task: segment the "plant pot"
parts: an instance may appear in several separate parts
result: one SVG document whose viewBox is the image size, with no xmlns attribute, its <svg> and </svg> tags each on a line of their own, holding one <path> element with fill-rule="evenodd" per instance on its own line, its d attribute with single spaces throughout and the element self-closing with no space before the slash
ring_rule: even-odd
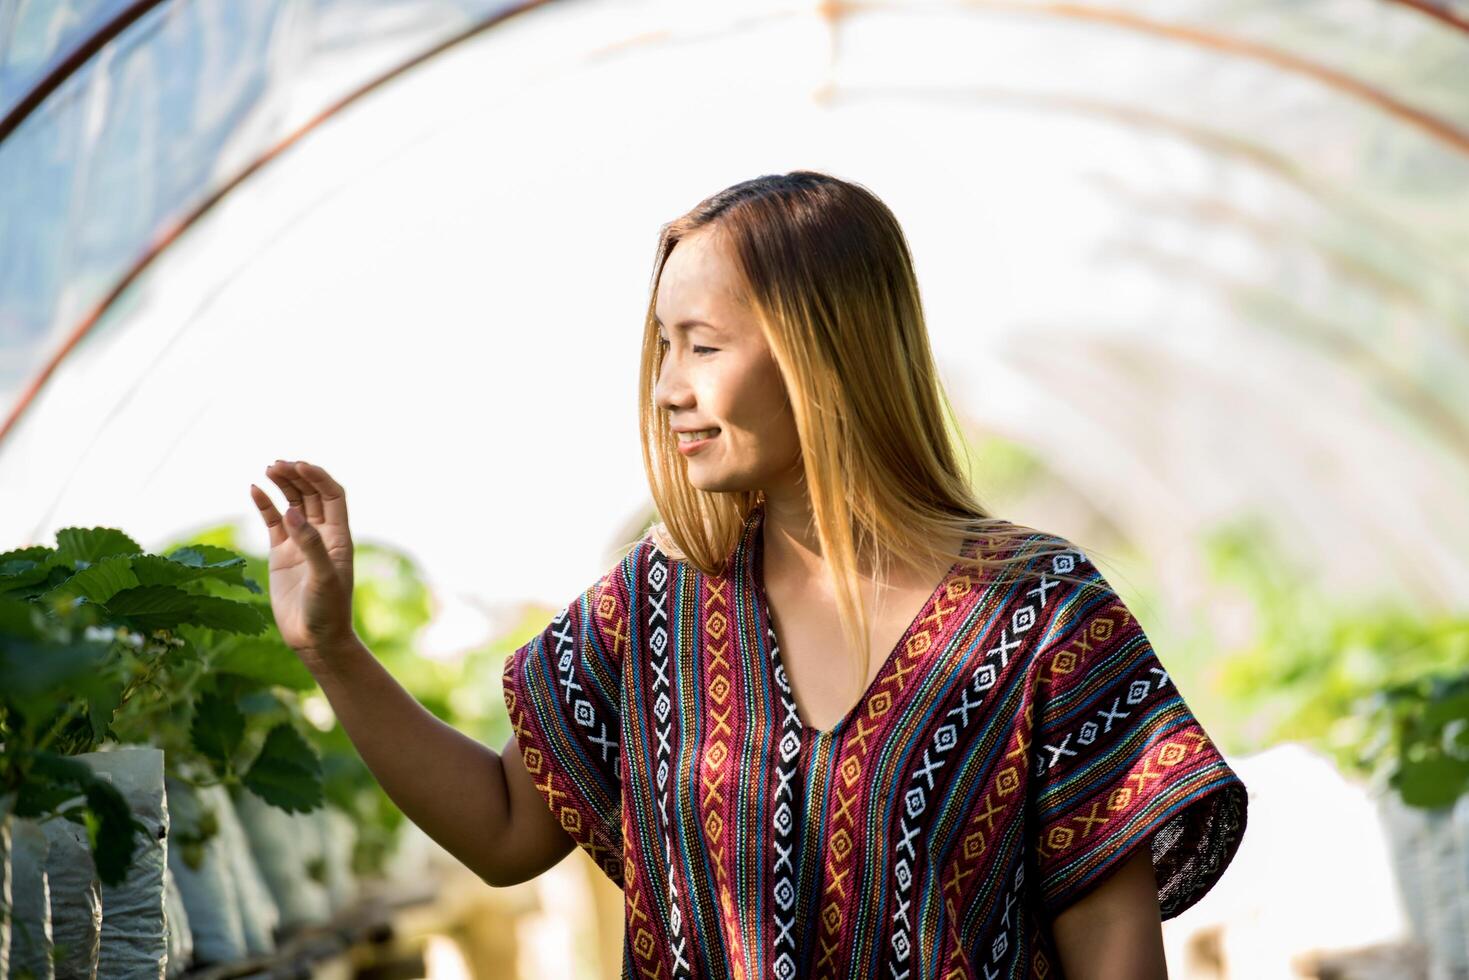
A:
<svg viewBox="0 0 1469 980">
<path fill-rule="evenodd" d="M 46 834 L 39 823 L 33 820 L 12 817 L 9 842 L 11 933 L 8 957 L 0 952 L 0 977 L 30 976 L 35 980 L 53 980 L 51 916 L 46 862 L 49 846 Z"/>
<path fill-rule="evenodd" d="M 173 839 L 168 850 L 168 864 L 183 900 L 193 943 L 193 962 L 201 965 L 233 962 L 245 958 L 247 952 L 240 906 L 236 899 L 227 846 L 217 831 L 198 844 L 192 840 L 203 835 L 207 816 L 210 822 L 218 820 L 212 808 L 205 806 L 196 791 L 189 784 L 169 777 L 165 780 L 172 820 Z"/>
<path fill-rule="evenodd" d="M 325 883 L 325 858 L 315 820 L 310 813 L 289 813 L 266 803 L 250 792 L 243 792 L 237 801 L 238 814 L 248 836 L 253 854 L 279 910 L 281 929 L 288 933 L 305 926 L 326 924 L 331 919 L 331 906 Z"/>
<path fill-rule="evenodd" d="M 233 796 L 225 787 L 216 785 L 200 792 L 201 799 L 215 810 L 221 839 L 227 854 L 235 901 L 240 910 L 242 926 L 247 950 L 250 955 L 268 955 L 276 949 L 275 935 L 280 925 L 280 912 L 255 859 L 246 834 L 240 822 Z"/>
<path fill-rule="evenodd" d="M 12 881 L 11 867 L 12 819 L 10 812 L 13 804 L 13 795 L 0 796 L 0 977 L 7 977 L 10 958 L 11 937 Z"/>
<path fill-rule="evenodd" d="M 1465 925 L 1469 920 L 1469 877 L 1466 873 L 1466 852 L 1455 829 L 1454 806 L 1429 809 L 1408 806 L 1393 792 L 1378 796 L 1378 805 L 1387 837 L 1394 875 L 1408 918 L 1411 937 L 1424 947 L 1429 967 L 1429 980 L 1445 980 L 1469 976 L 1469 945 L 1465 939 Z"/>
<path fill-rule="evenodd" d="M 102 917 L 102 893 L 85 828 L 65 818 L 54 817 L 40 823 L 48 843 L 46 864 L 57 980 L 97 980 Z"/>
<path fill-rule="evenodd" d="M 102 906 L 101 938 L 98 969 L 99 976 L 162 980 L 166 971 L 168 949 L 164 915 L 164 871 L 167 866 L 167 841 L 169 818 L 164 782 L 164 751 L 148 746 L 118 746 L 75 756 L 120 791 L 135 819 L 147 829 L 135 837 L 135 851 L 125 878 L 118 886 L 101 884 Z"/>
<path fill-rule="evenodd" d="M 1469 794 L 1458 798 L 1453 808 L 1452 821 L 1457 851 L 1455 864 L 1458 871 L 1459 916 L 1454 928 L 1460 945 L 1459 954 L 1463 962 L 1469 962 Z"/>
<path fill-rule="evenodd" d="M 321 847 L 325 862 L 325 884 L 330 908 L 333 914 L 353 904 L 358 898 L 358 883 L 352 868 L 352 859 L 356 841 L 356 826 L 346 813 L 332 806 L 325 806 L 312 812 L 321 840 Z"/>
<path fill-rule="evenodd" d="M 179 976 L 193 964 L 193 939 L 183 898 L 171 869 L 165 867 L 165 925 L 169 948 L 167 976 L 171 978 Z"/>
</svg>

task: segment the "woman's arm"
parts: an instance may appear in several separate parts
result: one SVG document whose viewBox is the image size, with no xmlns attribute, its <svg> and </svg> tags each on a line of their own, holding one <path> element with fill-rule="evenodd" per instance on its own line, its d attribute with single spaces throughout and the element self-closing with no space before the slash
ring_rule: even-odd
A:
<svg viewBox="0 0 1469 980">
<path fill-rule="evenodd" d="M 393 802 L 412 821 L 489 884 L 506 885 L 530 879 L 563 858 L 574 845 L 539 794 L 512 735 L 502 755 L 438 719 L 397 682 L 358 637 L 352 625 L 353 548 L 344 488 L 320 467 L 304 462 L 279 460 L 265 471 L 291 503 L 283 516 L 265 492 L 251 484 L 252 496 L 269 533 L 270 603 L 280 634 L 315 677 L 355 748 Z"/>
<path fill-rule="evenodd" d="M 1069 980 L 1166 980 L 1167 974 L 1156 885 L 1149 844 L 1144 844 L 1119 868 L 1054 918 L 1051 931 L 1062 962 L 1062 975 Z"/>
<path fill-rule="evenodd" d="M 559 826 L 526 770 L 513 734 L 500 754 L 437 718 L 404 689 L 361 642 L 355 640 L 308 663 L 344 730 L 380 785 L 406 817 L 489 884 L 503 887 L 533 878 L 565 857 L 575 843 Z"/>
</svg>

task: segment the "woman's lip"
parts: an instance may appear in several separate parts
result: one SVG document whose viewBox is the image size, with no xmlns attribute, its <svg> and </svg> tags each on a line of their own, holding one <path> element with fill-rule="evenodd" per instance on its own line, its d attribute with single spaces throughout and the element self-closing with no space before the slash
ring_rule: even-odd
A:
<svg viewBox="0 0 1469 980">
<path fill-rule="evenodd" d="M 677 445 L 679 452 L 687 455 L 697 451 L 701 448 L 709 443 L 720 435 L 718 431 L 712 436 L 690 442 L 679 441 Z"/>
</svg>

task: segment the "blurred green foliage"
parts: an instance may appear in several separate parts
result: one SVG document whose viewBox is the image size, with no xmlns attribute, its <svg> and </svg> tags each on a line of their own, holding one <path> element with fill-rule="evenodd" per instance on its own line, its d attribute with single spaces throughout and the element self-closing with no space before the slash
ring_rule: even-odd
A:
<svg viewBox="0 0 1469 980">
<path fill-rule="evenodd" d="M 1344 772 L 1366 779 L 1375 789 L 1396 791 L 1409 805 L 1442 806 L 1469 792 L 1469 619 L 1462 614 L 1425 612 L 1400 602 L 1365 601 L 1322 593 L 1316 575 L 1294 563 L 1276 544 L 1263 521 L 1245 518 L 1219 526 L 1201 544 L 1217 594 L 1229 589 L 1242 598 L 1252 623 L 1237 624 L 1254 638 L 1242 648 L 1229 648 L 1209 628 L 1166 623 L 1156 611 L 1148 631 L 1167 648 L 1171 674 L 1198 714 L 1210 718 L 1210 733 L 1237 752 L 1257 751 L 1281 741 L 1300 741 L 1329 754 Z M 967 459 L 969 479 L 985 502 L 1004 513 L 1049 479 L 1043 460 L 1022 447 L 964 423 L 951 428 Z M 1151 609 L 1158 585 L 1144 589 L 1128 588 L 1128 605 L 1138 610 Z M 1112 573 L 1119 589 L 1131 585 Z M 1221 610 L 1240 608 L 1225 601 Z"/>
<path fill-rule="evenodd" d="M 484 642 L 447 659 L 430 658 L 421 654 L 421 634 L 434 616 L 434 601 L 420 567 L 407 553 L 382 543 L 357 543 L 355 547 L 353 608 L 354 630 L 377 659 L 432 715 L 499 751 L 510 737 L 511 730 L 502 699 L 500 677 L 506 655 L 545 626 L 555 610 L 527 608 L 521 621 L 492 642 Z M 301 696 L 280 699 L 292 716 L 307 720 L 304 729 L 320 755 L 327 801 L 352 817 L 359 833 L 352 863 L 359 875 L 379 872 L 390 855 L 404 818 L 363 762 L 311 676 L 287 647 L 294 679 L 285 685 Z M 245 554 L 246 573 L 256 581 L 269 582 L 267 558 L 243 552 L 237 544 L 237 528 L 227 525 L 205 529 L 190 538 Z M 247 645 L 226 653 L 227 658 L 259 663 L 258 652 Z M 278 681 L 287 674 L 284 663 L 268 671 Z"/>
<path fill-rule="evenodd" d="M 1321 594 L 1301 568 L 1291 563 L 1256 522 L 1242 521 L 1221 529 L 1205 542 L 1213 576 L 1245 593 L 1256 610 L 1255 639 L 1248 647 L 1225 653 L 1220 677 L 1223 692 L 1249 720 L 1256 747 L 1282 740 L 1297 740 L 1328 752 L 1344 771 L 1366 778 L 1375 788 L 1395 790 L 1410 806 L 1445 806 L 1469 791 L 1469 620 L 1460 614 L 1428 614 L 1388 602 L 1352 602 Z"/>
</svg>

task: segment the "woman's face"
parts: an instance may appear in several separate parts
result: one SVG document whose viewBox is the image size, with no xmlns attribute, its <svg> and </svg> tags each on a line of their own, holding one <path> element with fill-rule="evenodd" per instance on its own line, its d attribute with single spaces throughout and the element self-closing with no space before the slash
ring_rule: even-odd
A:
<svg viewBox="0 0 1469 980">
<path fill-rule="evenodd" d="M 715 226 L 708 226 L 678 242 L 665 261 L 654 305 L 664 354 L 654 392 L 656 405 L 667 410 L 669 423 L 674 430 L 716 429 L 689 443 L 692 432 L 676 435 L 687 464 L 687 476 L 693 487 L 710 492 L 764 490 L 767 494 L 788 492 L 799 480 L 800 449 L 794 419 L 777 364 L 743 296 L 743 286 Z"/>
</svg>

